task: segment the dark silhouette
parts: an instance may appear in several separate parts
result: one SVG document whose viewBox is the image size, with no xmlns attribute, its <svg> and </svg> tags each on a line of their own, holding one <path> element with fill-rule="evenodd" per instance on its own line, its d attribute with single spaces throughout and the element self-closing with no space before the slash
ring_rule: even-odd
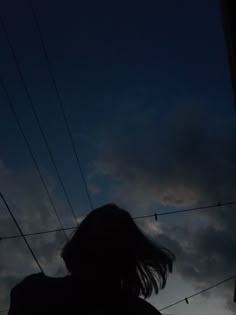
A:
<svg viewBox="0 0 236 315">
<path fill-rule="evenodd" d="M 166 249 L 157 245 L 143 233 L 135 223 L 129 213 L 113 204 L 107 204 L 91 212 L 81 223 L 73 236 L 63 248 L 61 255 L 71 275 L 61 278 L 51 278 L 41 273 L 30 275 L 12 289 L 9 315 L 66 314 L 90 315 L 113 314 L 156 315 L 160 314 L 154 307 L 139 296 L 150 297 L 153 292 L 157 294 L 159 289 L 165 287 L 168 271 L 172 271 L 173 262 L 175 258 L 173 253 Z"/>
</svg>

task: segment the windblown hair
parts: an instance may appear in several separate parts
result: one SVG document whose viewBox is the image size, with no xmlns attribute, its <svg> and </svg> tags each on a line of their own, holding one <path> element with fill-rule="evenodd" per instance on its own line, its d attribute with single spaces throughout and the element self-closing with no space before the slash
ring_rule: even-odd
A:
<svg viewBox="0 0 236 315">
<path fill-rule="evenodd" d="M 119 283 L 122 289 L 135 296 L 144 296 L 144 298 L 150 297 L 153 292 L 157 294 L 160 288 L 163 289 L 166 283 L 168 272 L 172 272 L 172 267 L 175 256 L 171 251 L 158 245 L 143 233 L 141 229 L 136 224 L 128 212 L 120 208 L 114 204 L 108 204 L 96 209 L 89 213 L 79 226 L 71 239 L 66 244 L 62 250 L 61 255 L 69 272 L 73 275 L 79 277 L 86 282 L 98 282 L 101 284 L 112 287 L 112 283 Z"/>
</svg>

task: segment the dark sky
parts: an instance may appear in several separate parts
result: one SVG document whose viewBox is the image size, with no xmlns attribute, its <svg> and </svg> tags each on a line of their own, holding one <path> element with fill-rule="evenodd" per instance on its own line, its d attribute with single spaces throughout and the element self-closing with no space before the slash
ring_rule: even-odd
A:
<svg viewBox="0 0 236 315">
<path fill-rule="evenodd" d="M 114 201 L 130 210 L 133 215 L 152 213 L 153 209 L 175 209 L 235 199 L 235 174 L 236 142 L 235 115 L 220 12 L 217 1 L 210 0 L 186 1 L 59 1 L 34 0 L 33 4 L 38 17 L 48 54 L 92 198 L 94 206 L 98 206 L 105 202 Z M 73 206 L 79 218 L 90 210 L 81 178 L 65 127 L 55 91 L 48 71 L 38 33 L 28 1 L 10 0 L 0 4 L 0 11 L 16 54 L 19 65 Z M 193 220 L 192 216 L 164 219 L 157 230 L 147 223 L 146 228 L 151 233 L 161 233 L 161 238 L 175 250 L 181 257 L 172 286 L 158 303 L 154 300 L 154 305 L 171 303 L 178 298 L 175 290 L 180 280 L 183 295 L 201 285 L 207 286 L 230 276 L 234 268 L 226 263 L 234 244 L 230 231 L 233 216 L 231 208 L 216 210 L 216 216 L 200 213 Z M 57 226 L 34 166 L 10 109 L 5 94 L 1 88 L 0 141 L 1 145 L 0 166 L 1 177 L 0 188 L 10 200 L 17 216 L 25 231 L 33 231 Z M 37 125 L 2 28 L 0 28 L 0 78 L 4 81 L 24 130 L 66 225 L 73 222 L 61 187 Z M 32 273 L 32 267 L 24 270 L 9 265 L 7 258 L 1 275 L 5 282 L 4 293 L 24 274 Z M 45 260 L 47 268 L 56 258 L 49 253 L 55 241 L 60 249 L 60 237 L 35 242 L 35 248 Z M 227 295 L 228 286 L 224 291 L 220 291 L 222 308 L 212 306 L 214 299 L 211 295 L 204 300 L 207 314 L 217 314 L 231 314 L 232 305 L 224 305 L 223 296 Z M 198 272 L 191 266 L 200 254 L 217 258 L 223 263 L 208 275 L 209 261 L 201 262 Z M 2 222 L 4 234 L 9 235 L 16 231 L 4 211 Z M 192 236 L 195 251 L 190 253 L 182 241 L 187 232 Z M 213 246 L 220 230 L 222 242 L 218 249 Z M 187 315 L 190 308 L 182 307 L 178 310 Z M 198 307 L 192 305 L 191 314 L 198 314 Z M 223 247 L 230 244 L 228 254 Z M 7 296 L 2 300 L 7 306 Z M 192 230 L 187 229 L 192 223 Z"/>
</svg>

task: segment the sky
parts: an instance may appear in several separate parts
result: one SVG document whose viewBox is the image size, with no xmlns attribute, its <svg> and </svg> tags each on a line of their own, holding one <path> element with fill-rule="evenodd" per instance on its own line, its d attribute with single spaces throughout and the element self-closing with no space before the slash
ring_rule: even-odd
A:
<svg viewBox="0 0 236 315">
<path fill-rule="evenodd" d="M 236 118 L 220 11 L 217 0 L 167 1 L 114 1 L 34 0 L 33 4 L 38 18 L 52 68 L 94 207 L 113 201 L 136 216 L 236 200 Z M 156 296 L 151 297 L 150 302 L 159 309 L 236 274 L 235 263 L 235 206 L 223 206 L 218 208 L 159 217 L 158 223 L 152 219 L 136 221 L 152 238 L 172 250 L 177 258 L 173 273 L 169 277 L 166 288 Z M 76 159 L 74 155 L 55 91 L 45 60 L 39 36 L 28 0 L 19 1 L 11 0 L 0 3 L 0 12 L 16 55 L 27 89 L 31 97 L 73 209 L 79 221 L 91 210 Z M 57 228 L 59 224 L 12 112 L 4 90 L 0 88 L 0 190 L 6 198 L 23 231 L 27 233 Z M 4 33 L 1 26 L 0 31 L 0 78 L 4 84 L 43 176 L 64 227 L 73 226 L 75 222 L 63 190 L 32 111 L 29 100 Z M 0 309 L 8 309 L 10 289 L 26 276 L 38 270 L 23 241 L 19 238 L 0 241 Z M 181 303 L 163 312 L 181 315 L 193 314 L 236 315 L 236 306 L 233 302 L 233 281 L 189 300 L 190 304 Z M 63 232 L 39 235 L 27 238 L 48 276 L 61 276 L 66 274 L 60 255 L 60 250 L 65 242 Z M 19 233 L 2 202 L 0 208 L 0 237 Z"/>
</svg>

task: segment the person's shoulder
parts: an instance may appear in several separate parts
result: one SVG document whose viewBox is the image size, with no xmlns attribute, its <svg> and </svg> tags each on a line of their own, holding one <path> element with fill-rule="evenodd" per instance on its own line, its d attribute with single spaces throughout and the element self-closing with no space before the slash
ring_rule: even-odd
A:
<svg viewBox="0 0 236 315">
<path fill-rule="evenodd" d="M 19 284 L 23 285 L 24 284 L 28 284 L 36 281 L 40 281 L 45 278 L 45 275 L 41 272 L 39 273 L 37 273 L 31 274 L 25 277 Z"/>
<path fill-rule="evenodd" d="M 144 299 L 137 297 L 136 299 L 137 305 L 141 311 L 141 309 L 143 309 L 145 314 L 150 315 L 161 315 L 161 313 L 152 305 Z"/>
<path fill-rule="evenodd" d="M 12 290 L 15 291 L 26 289 L 31 289 L 36 283 L 41 282 L 45 279 L 45 277 L 43 273 L 35 273 L 27 276 L 17 284 L 16 284 Z"/>
<path fill-rule="evenodd" d="M 10 309 L 8 314 L 10 315 L 19 314 L 29 314 L 29 313 L 25 311 L 29 309 L 29 304 L 33 303 L 35 299 L 37 289 L 35 290 L 39 285 L 38 284 L 44 277 L 44 275 L 40 273 L 36 274 L 32 274 L 26 277 L 12 288 L 11 290 L 10 297 Z"/>
<path fill-rule="evenodd" d="M 27 283 L 34 281 L 37 281 L 45 278 L 46 277 L 44 273 L 40 272 L 41 273 L 34 273 L 27 276 L 21 281 Z"/>
</svg>

